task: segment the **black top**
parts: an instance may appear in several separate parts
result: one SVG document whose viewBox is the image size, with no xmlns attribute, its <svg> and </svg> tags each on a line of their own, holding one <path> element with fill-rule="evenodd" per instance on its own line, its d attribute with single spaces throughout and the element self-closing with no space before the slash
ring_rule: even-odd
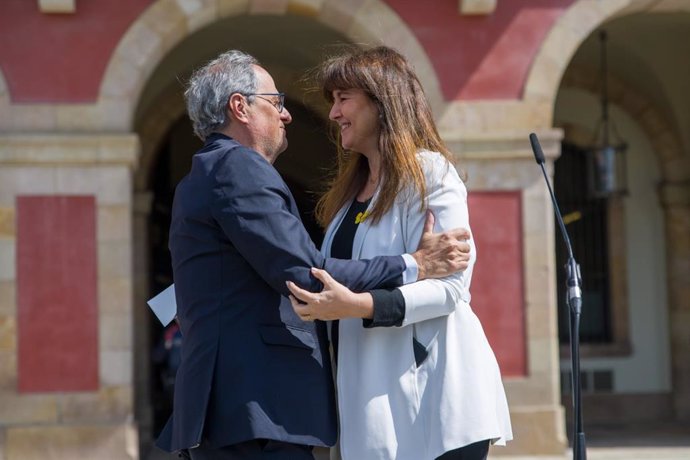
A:
<svg viewBox="0 0 690 460">
<path fill-rule="evenodd" d="M 366 211 L 371 199 L 361 202 L 355 199 L 352 202 L 346 214 L 334 235 L 331 247 L 331 257 L 342 259 L 351 259 L 354 237 L 359 224 L 365 220 L 367 216 Z"/>
</svg>

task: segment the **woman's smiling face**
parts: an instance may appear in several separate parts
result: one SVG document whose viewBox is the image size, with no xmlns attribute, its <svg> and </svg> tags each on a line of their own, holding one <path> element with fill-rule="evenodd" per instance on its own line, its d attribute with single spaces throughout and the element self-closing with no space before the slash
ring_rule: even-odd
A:
<svg viewBox="0 0 690 460">
<path fill-rule="evenodd" d="M 378 153 L 380 132 L 379 125 L 379 111 L 373 100 L 361 89 L 333 90 L 333 104 L 328 117 L 340 125 L 341 143 L 343 148 L 367 155 L 371 153 Z"/>
</svg>

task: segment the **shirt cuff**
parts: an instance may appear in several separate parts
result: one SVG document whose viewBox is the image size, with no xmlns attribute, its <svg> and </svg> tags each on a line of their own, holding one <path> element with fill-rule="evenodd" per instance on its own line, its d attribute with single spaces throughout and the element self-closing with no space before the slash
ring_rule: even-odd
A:
<svg viewBox="0 0 690 460">
<path fill-rule="evenodd" d="M 403 279 L 403 284 L 409 284 L 417 281 L 419 272 L 417 263 L 413 256 L 409 254 L 403 254 L 402 256 L 406 266 L 406 268 L 402 275 Z"/>
<path fill-rule="evenodd" d="M 373 299 L 373 308 L 374 310 L 372 319 L 363 319 L 363 327 L 367 328 L 380 327 L 386 327 L 401 326 L 405 316 L 405 301 L 404 297 L 399 289 L 377 289 L 369 292 Z"/>
</svg>

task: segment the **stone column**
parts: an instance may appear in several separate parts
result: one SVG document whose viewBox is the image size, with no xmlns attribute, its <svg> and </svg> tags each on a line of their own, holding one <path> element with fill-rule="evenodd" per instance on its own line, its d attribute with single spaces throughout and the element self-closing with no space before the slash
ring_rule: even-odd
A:
<svg viewBox="0 0 690 460">
<path fill-rule="evenodd" d="M 666 256 L 668 300 L 669 310 L 673 402 L 676 420 L 683 422 L 690 422 L 690 350 L 690 186 L 690 182 L 664 182 L 659 189 L 660 199 L 665 215 Z"/>
<path fill-rule="evenodd" d="M 151 192 L 135 192 L 133 203 L 133 231 L 134 259 L 133 263 L 134 327 L 134 365 L 135 409 L 136 419 L 139 425 L 140 444 L 144 447 L 148 447 L 153 439 L 153 417 L 150 393 L 151 373 L 150 350 L 150 323 L 151 315 L 148 310 L 146 302 L 150 294 L 149 254 L 148 227 L 153 197 Z"/>
<path fill-rule="evenodd" d="M 0 138 L 0 405 L 0 457 L 4 460 L 99 458 L 120 459 L 138 458 L 137 428 L 134 421 L 132 268 L 132 168 L 138 156 L 139 144 L 137 136 L 132 134 L 54 134 L 46 135 L 24 134 L 2 134 Z M 22 332 L 18 326 L 17 287 L 16 268 L 20 263 L 16 254 L 17 237 L 15 219 L 17 197 L 30 196 L 86 196 L 94 199 L 96 261 L 98 376 L 96 389 L 89 391 L 69 391 L 19 392 L 17 382 L 17 341 Z"/>
<path fill-rule="evenodd" d="M 505 448 L 492 448 L 491 455 L 562 455 L 567 446 L 559 383 L 559 347 L 557 325 L 556 279 L 554 240 L 555 231 L 553 210 L 549 194 L 540 169 L 535 162 L 526 131 L 490 132 L 479 135 L 464 133 L 459 140 L 446 138 L 450 150 L 457 153 L 459 166 L 468 172 L 468 188 L 471 192 L 518 192 L 522 210 L 522 276 L 524 287 L 525 350 L 527 367 L 525 375 L 504 377 L 515 439 Z M 560 154 L 560 142 L 562 135 L 561 130 L 543 130 L 538 133 L 547 161 L 547 172 L 552 176 L 553 162 Z M 491 253 L 479 248 L 480 258 L 492 257 Z M 495 215 L 496 225 L 501 225 L 503 216 Z"/>
</svg>

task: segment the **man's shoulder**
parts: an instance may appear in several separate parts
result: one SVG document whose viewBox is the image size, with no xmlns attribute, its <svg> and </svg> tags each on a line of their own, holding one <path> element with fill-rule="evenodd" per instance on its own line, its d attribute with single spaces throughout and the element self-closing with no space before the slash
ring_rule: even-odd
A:
<svg viewBox="0 0 690 460">
<path fill-rule="evenodd" d="M 234 139 L 226 136 L 214 133 L 207 140 L 205 144 L 195 155 L 203 161 L 217 162 L 220 161 L 224 163 L 231 162 L 255 163 L 264 166 L 269 165 L 258 152 L 240 143 Z"/>
<path fill-rule="evenodd" d="M 202 148 L 197 151 L 195 157 L 208 161 L 216 160 L 228 153 L 235 150 L 249 149 L 230 137 L 214 133 L 207 138 Z"/>
<path fill-rule="evenodd" d="M 257 169 L 256 165 L 262 166 L 256 159 L 257 153 L 253 150 L 230 138 L 224 137 L 223 138 L 215 137 L 207 139 L 204 146 L 195 153 L 192 160 L 192 175 L 199 175 L 212 177 L 220 173 L 224 175 L 229 173 L 233 174 L 246 174 L 248 168 L 252 170 Z"/>
<path fill-rule="evenodd" d="M 260 187 L 282 185 L 282 179 L 275 168 L 256 151 L 226 136 L 214 136 L 213 138 L 209 138 L 204 146 L 194 157 L 192 169 L 214 182 L 220 184 L 232 183 L 238 186 L 251 188 Z"/>
</svg>

